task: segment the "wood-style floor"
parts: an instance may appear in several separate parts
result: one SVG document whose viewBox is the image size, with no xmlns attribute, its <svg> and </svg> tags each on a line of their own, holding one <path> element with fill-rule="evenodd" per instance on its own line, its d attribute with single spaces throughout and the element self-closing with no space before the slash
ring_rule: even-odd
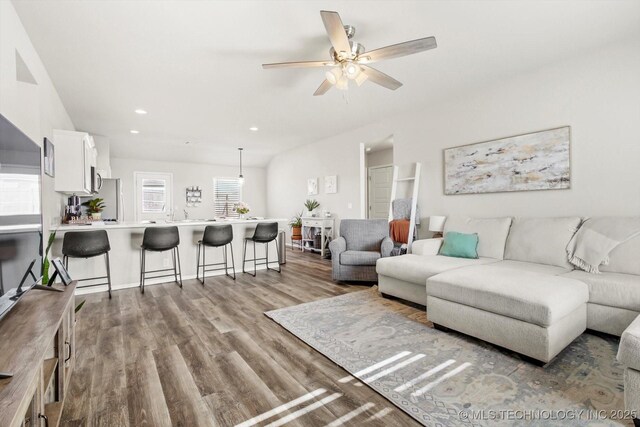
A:
<svg viewBox="0 0 640 427">
<path fill-rule="evenodd" d="M 282 273 L 259 271 L 256 278 L 240 273 L 236 282 L 224 276 L 209 278 L 204 286 L 195 280 L 185 281 L 183 289 L 172 283 L 147 287 L 144 296 L 136 289 L 115 291 L 110 301 L 105 293 L 77 297 L 87 301 L 77 317 L 77 363 L 63 413 L 62 425 L 111 426 L 231 426 L 260 416 L 275 408 L 287 409 L 251 425 L 265 425 L 290 420 L 286 425 L 308 426 L 343 425 L 416 426 L 416 422 L 367 386 L 338 382 L 348 373 L 265 316 L 262 312 L 369 288 L 365 286 L 335 284 L 331 279 L 331 264 L 313 254 L 289 251 Z M 324 388 L 325 393 L 297 405 L 281 406 Z M 325 404 L 315 403 L 335 393 L 343 395 Z"/>
</svg>

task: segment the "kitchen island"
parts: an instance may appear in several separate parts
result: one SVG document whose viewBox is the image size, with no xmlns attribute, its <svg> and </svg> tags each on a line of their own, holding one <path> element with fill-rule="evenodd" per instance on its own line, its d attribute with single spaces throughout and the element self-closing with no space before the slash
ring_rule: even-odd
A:
<svg viewBox="0 0 640 427">
<path fill-rule="evenodd" d="M 69 231 L 86 231 L 103 229 L 107 231 L 111 248 L 110 255 L 112 290 L 135 287 L 139 286 L 140 270 L 140 248 L 145 227 L 156 227 L 177 226 L 180 234 L 180 242 L 179 249 L 183 281 L 196 278 L 197 242 L 201 240 L 206 226 L 213 225 L 231 224 L 233 228 L 233 255 L 237 274 L 242 274 L 242 260 L 244 239 L 253 235 L 256 225 L 262 222 L 278 222 L 280 231 L 284 231 L 289 219 L 275 218 L 259 219 L 190 220 L 146 222 L 99 223 L 90 225 L 64 224 L 52 227 L 51 231 L 56 231 L 56 237 L 49 256 L 51 260 L 57 257 L 62 258 L 62 243 L 65 233 Z M 103 255 L 87 259 L 69 259 L 69 273 L 73 279 L 106 275 L 105 261 Z M 171 251 L 166 252 L 146 252 L 147 271 L 172 267 Z M 223 262 L 223 248 L 207 248 L 206 259 L 208 264 Z M 82 287 L 93 282 L 81 282 L 76 290 L 77 294 L 106 291 L 108 286 Z M 276 242 L 271 242 L 269 252 L 270 260 L 269 267 L 278 268 Z M 145 286 L 172 281 L 170 277 L 145 280 Z M 258 243 L 256 251 L 258 257 L 265 257 L 264 245 Z M 247 258 L 253 258 L 253 244 L 249 243 L 247 249 Z M 224 270 L 215 272 L 207 272 L 207 276 L 224 274 Z M 247 262 L 246 267 L 247 271 L 253 271 L 253 262 Z M 259 270 L 265 269 L 266 265 L 258 266 Z"/>
</svg>

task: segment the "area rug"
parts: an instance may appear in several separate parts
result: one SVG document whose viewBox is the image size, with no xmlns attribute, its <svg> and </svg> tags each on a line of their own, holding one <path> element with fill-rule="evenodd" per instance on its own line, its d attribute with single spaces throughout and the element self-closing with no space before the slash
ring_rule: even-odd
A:
<svg viewBox="0 0 640 427">
<path fill-rule="evenodd" d="M 416 321 L 418 311 L 393 300 L 382 299 L 375 288 L 268 312 L 266 315 L 351 374 L 339 381 L 366 384 L 425 426 L 490 425 L 634 425 L 630 419 L 618 419 L 624 416 L 623 369 L 615 360 L 618 340 L 614 337 L 585 333 L 544 368 L 523 360 L 516 354 L 461 334 L 436 330 L 424 319 Z"/>
</svg>

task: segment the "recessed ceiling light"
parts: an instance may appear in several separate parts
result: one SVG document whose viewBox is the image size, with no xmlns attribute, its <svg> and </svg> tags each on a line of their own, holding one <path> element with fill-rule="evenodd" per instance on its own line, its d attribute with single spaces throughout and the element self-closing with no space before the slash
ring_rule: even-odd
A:
<svg viewBox="0 0 640 427">
<path fill-rule="evenodd" d="M 137 109 L 136 108 L 135 113 L 141 115 L 146 115 L 147 113 L 147 111 L 142 109 Z"/>
<path fill-rule="evenodd" d="M 367 150 L 365 151 L 369 152 L 373 149 L 370 147 L 369 147 L 365 149 Z"/>
<path fill-rule="evenodd" d="M 130 133 L 133 134 L 139 134 L 139 131 L 137 130 L 130 130 Z"/>
<path fill-rule="evenodd" d="M 254 132 L 258 131 L 259 129 L 258 127 L 254 126 L 253 126 L 248 129 Z"/>
</svg>

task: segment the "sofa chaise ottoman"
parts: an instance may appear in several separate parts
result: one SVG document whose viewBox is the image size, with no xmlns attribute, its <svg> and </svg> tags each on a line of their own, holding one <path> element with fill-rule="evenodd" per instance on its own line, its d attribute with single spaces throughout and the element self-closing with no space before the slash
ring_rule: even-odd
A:
<svg viewBox="0 0 640 427">
<path fill-rule="evenodd" d="M 433 276 L 428 281 L 428 294 L 427 298 L 428 318 L 432 322 L 512 350 L 540 361 L 547 363 L 575 339 L 585 331 L 587 311 L 586 306 L 589 297 L 587 285 L 574 279 L 514 268 L 507 268 L 489 264 L 454 270 Z"/>
</svg>

